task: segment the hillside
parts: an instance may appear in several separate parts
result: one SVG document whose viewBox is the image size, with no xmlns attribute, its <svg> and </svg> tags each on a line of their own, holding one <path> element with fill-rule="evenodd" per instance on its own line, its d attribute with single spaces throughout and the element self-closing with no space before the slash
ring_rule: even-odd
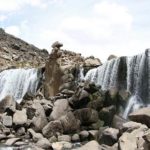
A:
<svg viewBox="0 0 150 150">
<path fill-rule="evenodd" d="M 0 29 L 0 68 L 4 68 L 2 70 L 6 68 L 16 68 L 25 67 L 29 68 L 34 67 L 39 67 L 43 64 L 44 64 L 46 60 L 48 57 L 48 52 L 45 50 L 40 49 L 31 44 L 28 43 L 12 35 L 8 34 L 1 28 Z"/>
</svg>

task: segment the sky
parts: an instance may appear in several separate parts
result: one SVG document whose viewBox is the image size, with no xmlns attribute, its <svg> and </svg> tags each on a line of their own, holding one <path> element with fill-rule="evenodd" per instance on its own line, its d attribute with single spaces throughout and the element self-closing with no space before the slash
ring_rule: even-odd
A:
<svg viewBox="0 0 150 150">
<path fill-rule="evenodd" d="M 150 4 L 150 0 L 0 0 L 0 27 L 4 28 L 6 32 L 14 35 L 40 48 L 46 48 L 50 53 L 52 43 L 56 41 L 61 41 L 64 45 L 64 49 L 66 49 L 80 53 L 84 56 L 88 56 L 92 55 L 99 58 L 104 62 L 108 57 L 111 53 L 117 56 L 130 56 L 138 54 L 144 52 L 144 50 L 150 47 L 150 10 L 149 8 Z"/>
</svg>

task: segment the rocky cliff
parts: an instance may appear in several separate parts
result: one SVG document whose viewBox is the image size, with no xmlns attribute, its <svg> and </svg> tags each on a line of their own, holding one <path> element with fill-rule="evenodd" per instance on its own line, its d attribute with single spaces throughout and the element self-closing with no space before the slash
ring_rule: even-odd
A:
<svg viewBox="0 0 150 150">
<path fill-rule="evenodd" d="M 42 66 L 44 65 L 46 60 L 48 56 L 48 52 L 46 50 L 42 50 L 38 48 L 33 45 L 26 42 L 12 35 L 8 34 L 1 28 L 0 29 L 0 66 L 1 70 L 5 69 L 6 68 L 20 68 L 25 67 L 29 68 Z"/>
</svg>

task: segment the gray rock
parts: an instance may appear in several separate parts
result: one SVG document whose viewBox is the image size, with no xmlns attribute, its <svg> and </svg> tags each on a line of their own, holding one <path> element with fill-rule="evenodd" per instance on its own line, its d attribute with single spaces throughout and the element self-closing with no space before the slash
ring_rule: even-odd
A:
<svg viewBox="0 0 150 150">
<path fill-rule="evenodd" d="M 58 41 L 57 41 L 52 44 L 52 48 L 58 48 L 58 49 L 64 45 Z"/>
<path fill-rule="evenodd" d="M 83 141 L 88 140 L 89 134 L 89 132 L 87 131 L 81 131 L 79 134 L 81 141 Z"/>
<path fill-rule="evenodd" d="M 104 144 L 110 146 L 111 146 L 117 142 L 119 135 L 119 130 L 118 129 L 110 128 L 106 128 L 102 133 L 100 137 L 99 136 L 99 140 L 98 140 L 100 144 Z"/>
<path fill-rule="evenodd" d="M 3 125 L 7 127 L 11 127 L 12 125 L 12 116 L 7 116 L 3 115 L 2 119 L 3 121 Z"/>
<path fill-rule="evenodd" d="M 72 137 L 72 142 L 80 142 L 80 138 L 79 134 L 74 134 Z"/>
<path fill-rule="evenodd" d="M 92 139 L 93 140 L 97 140 L 98 136 L 98 130 L 89 130 L 91 131 L 87 131 L 89 132 L 89 136 L 90 140 Z"/>
<path fill-rule="evenodd" d="M 32 121 L 33 126 L 34 124 L 34 130 L 38 132 L 40 132 L 47 123 L 48 123 L 45 113 L 43 106 L 39 103 L 37 102 L 39 101 L 35 101 L 32 107 L 35 109 L 36 109 L 35 115 L 36 114 L 33 118 Z"/>
<path fill-rule="evenodd" d="M 60 119 L 63 129 L 63 133 L 67 133 L 65 134 L 70 133 L 77 131 L 78 129 L 79 131 L 80 125 L 80 121 L 76 119 L 73 113 L 72 112 L 68 112 L 66 115 L 61 117 Z"/>
<path fill-rule="evenodd" d="M 71 108 L 70 107 L 67 99 L 59 99 L 61 100 L 57 100 L 54 104 L 53 110 L 50 116 L 50 120 L 56 120 L 60 118 L 62 116 L 67 114 L 67 113 Z"/>
<path fill-rule="evenodd" d="M 72 148 L 72 144 L 68 142 L 55 142 L 57 143 L 53 143 L 52 146 L 53 150 L 71 150 Z"/>
<path fill-rule="evenodd" d="M 41 133 L 37 133 L 32 129 L 28 129 L 28 131 L 31 135 L 34 142 L 36 142 L 43 138 L 43 135 Z"/>
<path fill-rule="evenodd" d="M 82 108 L 84 109 L 79 109 L 74 112 L 74 113 L 77 119 L 78 118 L 80 120 L 82 125 L 88 125 L 94 123 L 96 123 L 97 122 L 99 118 L 98 117 L 98 112 L 95 110 L 88 108 Z"/>
<path fill-rule="evenodd" d="M 27 118 L 26 109 L 24 109 L 20 111 L 18 110 L 16 110 L 15 114 L 13 116 L 13 123 L 16 125 L 23 125 L 27 122 Z"/>
<path fill-rule="evenodd" d="M 24 127 L 20 127 L 17 131 L 17 135 L 21 136 L 26 134 L 24 133 L 26 132 Z"/>
<path fill-rule="evenodd" d="M 71 142 L 71 137 L 68 135 L 62 135 L 58 136 L 58 142 L 64 141 L 67 142 Z"/>
<path fill-rule="evenodd" d="M 144 124 L 146 124 L 149 128 L 150 126 L 150 108 L 148 107 L 144 107 L 146 108 L 142 108 L 135 111 L 129 114 L 129 116 L 130 120 Z"/>
<path fill-rule="evenodd" d="M 41 140 L 40 138 L 36 144 L 38 147 L 45 149 L 50 149 L 51 147 L 51 145 L 49 141 L 47 141 L 49 140 L 45 138 L 41 138 Z"/>
<path fill-rule="evenodd" d="M 59 140 L 55 137 L 57 136 L 51 136 L 53 137 L 49 138 L 49 142 L 52 143 L 54 143 L 58 141 Z"/>
<path fill-rule="evenodd" d="M 50 122 L 43 128 L 42 132 L 45 137 L 49 138 L 55 135 L 56 135 L 57 132 L 62 133 L 63 133 L 63 127 L 61 121 L 57 120 L 56 121 L 52 121 Z"/>
</svg>

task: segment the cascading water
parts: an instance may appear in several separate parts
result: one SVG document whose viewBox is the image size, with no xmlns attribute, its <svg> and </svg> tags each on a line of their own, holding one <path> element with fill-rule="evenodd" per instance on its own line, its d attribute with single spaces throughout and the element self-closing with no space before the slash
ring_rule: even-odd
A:
<svg viewBox="0 0 150 150">
<path fill-rule="evenodd" d="M 137 107 L 133 107 L 133 105 L 135 105 L 141 107 L 142 105 L 146 105 L 150 104 L 150 50 L 146 50 L 145 53 L 131 57 L 122 57 L 114 59 L 111 60 L 106 62 L 106 63 L 99 67 L 91 70 L 87 73 L 84 79 L 93 82 L 97 85 L 101 85 L 102 90 L 108 90 L 112 88 L 119 89 L 119 90 L 124 89 L 126 89 L 132 96 L 129 101 L 124 113 L 124 117 L 127 117 L 130 111 L 135 109 Z"/>
<path fill-rule="evenodd" d="M 8 95 L 9 95 L 13 96 L 15 100 L 19 103 L 20 103 L 24 95 L 28 92 L 35 94 L 39 83 L 38 70 L 39 69 L 9 69 L 11 70 L 6 70 L 0 73 L 0 100 L 1 100 Z"/>
</svg>

